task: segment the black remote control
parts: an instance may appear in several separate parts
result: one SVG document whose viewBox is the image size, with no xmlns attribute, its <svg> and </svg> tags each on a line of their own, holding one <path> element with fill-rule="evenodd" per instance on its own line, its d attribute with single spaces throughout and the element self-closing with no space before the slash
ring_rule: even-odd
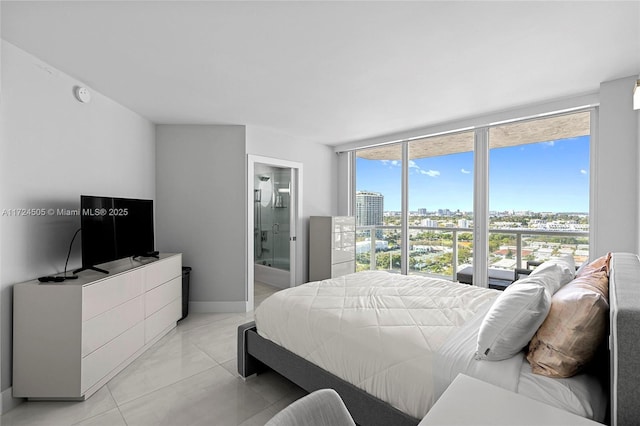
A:
<svg viewBox="0 0 640 426">
<path fill-rule="evenodd" d="M 64 277 L 52 276 L 42 276 L 44 277 L 40 277 L 37 279 L 41 282 L 62 282 L 66 279 Z"/>
</svg>

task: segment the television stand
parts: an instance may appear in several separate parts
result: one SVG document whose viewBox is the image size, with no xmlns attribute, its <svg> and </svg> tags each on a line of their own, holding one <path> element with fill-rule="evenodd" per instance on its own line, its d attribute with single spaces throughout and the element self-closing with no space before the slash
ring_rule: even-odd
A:
<svg viewBox="0 0 640 426">
<path fill-rule="evenodd" d="M 159 260 L 151 259 L 143 264 L 133 264 L 128 257 L 100 265 L 111 272 L 107 276 L 91 271 L 82 272 L 76 282 L 65 282 L 42 286 L 38 279 L 13 285 L 13 320 L 16 327 L 13 337 L 13 346 L 16 356 L 13 363 L 13 387 L 16 397 L 47 400 L 86 400 L 174 328 L 182 313 L 182 263 L 180 254 L 161 254 Z"/>
<path fill-rule="evenodd" d="M 74 276 L 76 273 L 87 270 L 92 270 L 106 274 L 109 274 L 109 271 L 100 268 L 94 267 L 83 267 L 73 271 Z"/>
</svg>

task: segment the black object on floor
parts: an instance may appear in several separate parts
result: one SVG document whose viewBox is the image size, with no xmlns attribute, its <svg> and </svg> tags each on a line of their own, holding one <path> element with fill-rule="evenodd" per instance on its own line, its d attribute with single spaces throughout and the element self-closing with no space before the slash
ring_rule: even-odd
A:
<svg viewBox="0 0 640 426">
<path fill-rule="evenodd" d="M 185 318 L 188 314 L 189 291 L 190 275 L 192 268 L 187 266 L 183 266 L 182 269 L 182 316 L 179 321 Z"/>
</svg>

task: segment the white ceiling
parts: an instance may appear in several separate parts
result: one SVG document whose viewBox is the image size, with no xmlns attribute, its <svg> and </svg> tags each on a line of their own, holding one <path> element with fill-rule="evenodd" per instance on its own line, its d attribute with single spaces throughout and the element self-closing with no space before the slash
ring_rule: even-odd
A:
<svg viewBox="0 0 640 426">
<path fill-rule="evenodd" d="M 360 2 L 292 2 L 82 1 L 63 2 L 1 1 L 2 38 L 72 76 L 156 123 L 237 124 L 266 127 L 294 136 L 300 140 L 335 145 L 525 105 L 598 91 L 600 82 L 640 73 L 640 2 L 562 2 L 481 2 Z"/>
</svg>

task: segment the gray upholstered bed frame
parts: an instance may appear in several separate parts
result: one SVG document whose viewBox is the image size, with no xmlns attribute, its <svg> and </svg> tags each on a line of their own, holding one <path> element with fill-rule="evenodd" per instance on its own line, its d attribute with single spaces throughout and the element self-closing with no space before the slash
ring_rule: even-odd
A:
<svg viewBox="0 0 640 426">
<path fill-rule="evenodd" d="M 628 253 L 614 253 L 611 260 L 610 287 L 610 336 L 609 340 L 610 356 L 610 424 L 616 426 L 640 424 L 640 261 L 637 255 Z M 238 372 L 244 378 L 268 368 L 274 370 L 309 392 L 323 388 L 333 388 L 340 394 L 357 424 L 364 425 L 416 425 L 420 420 L 413 418 L 334 375 L 270 341 L 259 336 L 254 321 L 238 327 Z"/>
<path fill-rule="evenodd" d="M 611 376 L 610 391 L 611 425 L 615 426 L 632 425 L 640 425 L 640 262 L 637 255 L 629 253 L 614 253 L 612 257 L 609 284 L 610 312 L 610 336 L 609 340 L 610 358 L 610 372 Z"/>
<path fill-rule="evenodd" d="M 419 421 L 375 397 L 280 346 L 258 335 L 254 322 L 238 326 L 238 372 L 243 377 L 247 377 L 268 367 L 295 383 L 309 393 L 319 389 L 330 388 L 336 390 L 343 400 L 354 420 L 358 425 L 403 426 L 415 426 Z"/>
</svg>

